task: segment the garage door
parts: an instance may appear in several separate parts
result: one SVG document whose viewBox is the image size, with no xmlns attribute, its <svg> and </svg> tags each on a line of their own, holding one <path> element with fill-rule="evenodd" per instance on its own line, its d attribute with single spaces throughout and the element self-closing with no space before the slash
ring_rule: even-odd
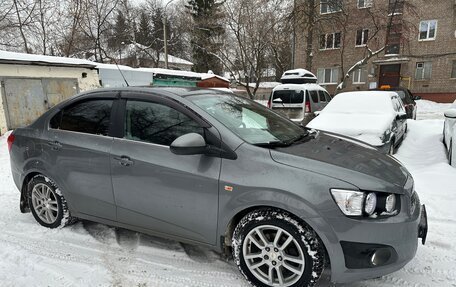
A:
<svg viewBox="0 0 456 287">
<path fill-rule="evenodd" d="M 5 99 L 7 112 L 8 128 L 12 129 L 25 126 L 30 124 L 37 118 L 50 108 L 62 101 L 78 93 L 78 84 L 76 79 L 34 79 L 12 78 L 4 79 Z"/>
</svg>

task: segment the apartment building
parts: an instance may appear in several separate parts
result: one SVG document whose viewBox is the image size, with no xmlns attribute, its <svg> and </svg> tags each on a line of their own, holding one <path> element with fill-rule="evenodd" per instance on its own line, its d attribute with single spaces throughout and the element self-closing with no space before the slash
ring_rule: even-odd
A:
<svg viewBox="0 0 456 287">
<path fill-rule="evenodd" d="M 317 74 L 319 83 L 332 93 L 337 93 L 337 87 L 343 77 L 353 65 L 364 59 L 365 63 L 350 73 L 343 91 L 375 89 L 385 85 L 408 87 L 414 94 L 426 99 L 441 102 L 453 102 L 456 98 L 456 0 L 438 0 L 434 1 L 412 0 L 298 0 L 296 5 L 302 5 L 302 21 L 298 21 L 296 28 L 295 67 L 304 67 Z M 375 56 L 370 56 L 369 51 L 373 52 Z"/>
</svg>

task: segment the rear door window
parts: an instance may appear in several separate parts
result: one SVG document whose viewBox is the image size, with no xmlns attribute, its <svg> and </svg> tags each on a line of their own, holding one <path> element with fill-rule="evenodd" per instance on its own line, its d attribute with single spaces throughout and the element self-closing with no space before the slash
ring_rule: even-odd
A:
<svg viewBox="0 0 456 287">
<path fill-rule="evenodd" d="M 129 100 L 126 106 L 125 131 L 124 138 L 137 141 L 141 141 L 156 144 L 168 146 L 178 137 L 188 133 L 197 133 L 204 136 L 204 130 L 200 125 L 188 116 L 173 108 L 162 104 L 152 102 Z"/>
<path fill-rule="evenodd" d="M 310 97 L 311 95 L 312 100 L 314 103 L 318 103 L 319 102 L 318 98 L 319 100 L 319 96 L 317 91 L 313 90 L 314 91 L 309 91 Z"/>
<path fill-rule="evenodd" d="M 113 100 L 98 99 L 96 100 L 89 100 L 77 103 L 66 108 L 51 119 L 50 123 L 50 127 L 62 130 L 91 134 L 107 136 L 109 132 L 110 120 Z"/>
<path fill-rule="evenodd" d="M 275 91 L 273 95 L 273 103 L 282 102 L 280 103 L 287 104 L 299 104 L 304 102 L 304 92 L 301 90 L 282 90 L 280 91 Z"/>
</svg>

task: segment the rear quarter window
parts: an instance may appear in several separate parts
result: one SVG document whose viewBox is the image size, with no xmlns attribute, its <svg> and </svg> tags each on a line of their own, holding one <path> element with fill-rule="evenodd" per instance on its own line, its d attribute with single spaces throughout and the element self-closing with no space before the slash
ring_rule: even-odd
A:
<svg viewBox="0 0 456 287">
<path fill-rule="evenodd" d="M 314 103 L 318 103 L 319 100 L 317 99 L 319 98 L 318 93 L 317 91 L 309 91 L 310 96 L 312 100 Z"/>
</svg>

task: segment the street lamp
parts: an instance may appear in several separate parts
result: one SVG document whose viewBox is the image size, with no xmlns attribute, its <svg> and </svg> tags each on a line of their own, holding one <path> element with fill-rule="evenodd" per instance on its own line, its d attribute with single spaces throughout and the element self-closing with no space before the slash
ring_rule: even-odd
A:
<svg viewBox="0 0 456 287">
<path fill-rule="evenodd" d="M 120 44 L 122 45 L 119 47 L 119 64 L 121 64 L 122 58 L 122 46 L 126 43 L 122 41 Z"/>
<path fill-rule="evenodd" d="M 163 11 L 163 30 L 164 42 L 164 46 L 165 68 L 168 69 L 168 58 L 167 43 L 167 39 L 166 22 L 166 11 L 167 7 L 170 3 L 174 1 L 175 0 L 169 0 L 166 4 Z"/>
</svg>

